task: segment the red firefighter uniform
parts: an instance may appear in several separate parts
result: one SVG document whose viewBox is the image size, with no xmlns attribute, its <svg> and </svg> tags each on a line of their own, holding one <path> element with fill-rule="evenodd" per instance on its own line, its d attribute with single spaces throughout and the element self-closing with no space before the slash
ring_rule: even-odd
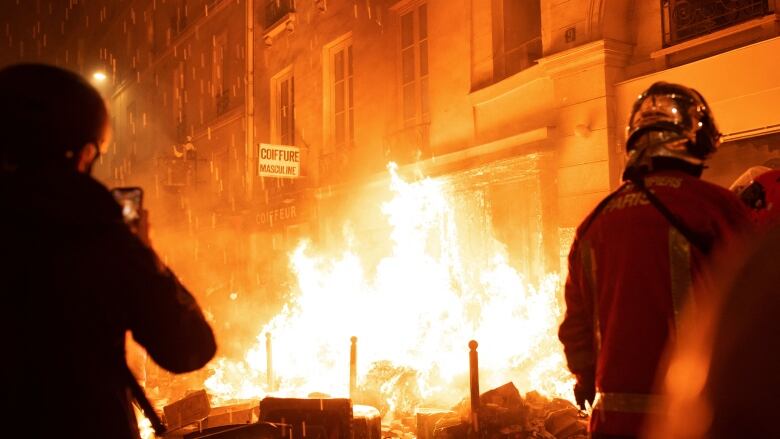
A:
<svg viewBox="0 0 780 439">
<path fill-rule="evenodd" d="M 632 436 L 639 434 L 645 417 L 651 415 L 657 395 L 653 395 L 657 369 L 668 341 L 674 338 L 682 305 L 686 302 L 689 288 L 705 269 L 706 257 L 699 249 L 689 243 L 649 201 L 642 192 L 629 183 L 617 190 L 600 212 L 595 212 L 583 224 L 589 224 L 586 231 L 580 226 L 569 254 L 569 273 L 565 288 L 566 314 L 559 330 L 570 370 L 576 375 L 595 374 L 596 398 L 591 419 L 591 431 L 599 434 Z M 745 232 L 749 226 L 747 210 L 730 191 L 681 172 L 671 170 L 652 173 L 645 178 L 645 186 L 690 229 L 711 240 L 716 250 Z"/>
</svg>

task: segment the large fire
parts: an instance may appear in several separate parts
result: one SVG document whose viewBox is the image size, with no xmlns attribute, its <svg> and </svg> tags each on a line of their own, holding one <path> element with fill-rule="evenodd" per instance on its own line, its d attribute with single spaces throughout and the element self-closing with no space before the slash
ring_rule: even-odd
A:
<svg viewBox="0 0 780 439">
<path fill-rule="evenodd" d="M 216 402 L 261 398 L 268 395 L 305 397 L 315 392 L 341 398 L 349 395 L 350 337 L 357 336 L 357 401 L 371 403 L 390 416 L 413 413 L 415 408 L 426 406 L 451 407 L 468 395 L 468 340 L 476 339 L 479 343 L 481 389 L 485 390 L 512 380 L 521 391 L 535 390 L 545 395 L 571 399 L 572 378 L 566 370 L 562 349 L 556 335 L 562 313 L 559 276 L 547 275 L 536 285 L 508 264 L 506 248 L 489 233 L 482 233 L 479 239 L 463 238 L 472 232 L 464 229 L 465 218 L 484 218 L 486 210 L 477 203 L 459 203 L 449 190 L 446 180 L 426 178 L 405 182 L 392 163 L 389 167 L 392 198 L 381 206 L 390 228 L 388 253 L 380 257 L 360 254 L 355 243 L 359 238 L 346 233 L 344 248 L 337 254 L 321 254 L 304 240 L 289 257 L 298 282 L 283 310 L 266 325 L 241 361 L 218 359 L 205 386 Z M 273 380 L 270 389 L 266 372 L 266 345 L 268 333 L 272 342 Z"/>
</svg>

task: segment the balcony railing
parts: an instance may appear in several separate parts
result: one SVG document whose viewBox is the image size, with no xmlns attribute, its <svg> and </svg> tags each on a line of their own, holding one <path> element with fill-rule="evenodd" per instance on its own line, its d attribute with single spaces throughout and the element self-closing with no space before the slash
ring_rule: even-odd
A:
<svg viewBox="0 0 780 439">
<path fill-rule="evenodd" d="M 175 38 L 181 34 L 186 28 L 188 24 L 188 20 L 186 15 L 182 14 L 170 18 L 170 26 L 169 28 L 171 33 L 171 37 Z"/>
<path fill-rule="evenodd" d="M 411 126 L 390 134 L 384 138 L 384 151 L 386 160 L 395 162 L 401 165 L 427 159 L 431 157 L 430 144 L 430 123 L 423 123 L 417 125 Z"/>
<path fill-rule="evenodd" d="M 160 183 L 164 186 L 169 187 L 194 187 L 198 182 L 198 160 L 193 154 L 184 158 L 162 157 L 157 157 L 157 169 Z"/>
<path fill-rule="evenodd" d="M 661 0 L 662 25 L 663 29 L 663 46 L 667 47 L 688 40 L 767 14 L 769 10 L 768 0 Z"/>
<path fill-rule="evenodd" d="M 218 116 L 224 114 L 229 109 L 230 105 L 230 95 L 228 91 L 224 91 L 217 95 L 216 100 L 216 111 Z"/>
<path fill-rule="evenodd" d="M 178 121 L 176 125 L 176 139 L 179 141 L 183 141 L 186 137 L 188 133 L 186 121 L 186 119 L 181 120 L 183 121 Z"/>
<path fill-rule="evenodd" d="M 285 16 L 290 13 L 295 12 L 295 4 L 294 0 L 268 0 L 266 6 L 264 27 L 269 28 L 281 20 Z"/>
</svg>

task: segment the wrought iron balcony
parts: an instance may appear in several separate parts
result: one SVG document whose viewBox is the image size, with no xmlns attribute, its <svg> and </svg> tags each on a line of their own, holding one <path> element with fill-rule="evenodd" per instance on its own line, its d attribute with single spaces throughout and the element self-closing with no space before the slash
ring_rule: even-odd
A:
<svg viewBox="0 0 780 439">
<path fill-rule="evenodd" d="M 295 4 L 294 0 L 267 0 L 265 12 L 265 17 L 264 26 L 266 29 L 271 27 L 278 22 L 288 14 L 294 12 L 295 12 Z"/>
<path fill-rule="evenodd" d="M 170 17 L 170 27 L 169 27 L 172 37 L 175 38 L 181 34 L 186 28 L 188 24 L 188 20 L 186 15 L 182 14 L 176 16 Z"/>
<path fill-rule="evenodd" d="M 384 151 L 386 160 L 395 162 L 401 165 L 427 159 L 431 157 L 430 144 L 430 123 L 422 123 L 412 126 L 410 126 L 386 136 L 384 140 Z"/>
<path fill-rule="evenodd" d="M 216 96 L 216 109 L 217 115 L 221 115 L 225 113 L 229 109 L 230 105 L 230 95 L 228 91 L 224 91 Z"/>
<path fill-rule="evenodd" d="M 662 25 L 663 29 L 663 46 L 667 47 L 688 40 L 767 14 L 769 10 L 768 0 L 661 0 Z"/>
<path fill-rule="evenodd" d="M 179 141 L 183 141 L 186 137 L 188 133 L 186 121 L 186 119 L 182 119 L 182 120 L 177 122 L 176 127 L 176 137 Z"/>
</svg>

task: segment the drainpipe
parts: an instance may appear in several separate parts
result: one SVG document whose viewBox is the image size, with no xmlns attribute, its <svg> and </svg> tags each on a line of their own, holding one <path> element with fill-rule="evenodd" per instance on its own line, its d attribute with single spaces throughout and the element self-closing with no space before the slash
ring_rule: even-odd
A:
<svg viewBox="0 0 780 439">
<path fill-rule="evenodd" d="M 246 58 L 245 62 L 246 70 L 245 102 L 246 138 L 245 153 L 246 161 L 245 165 L 246 193 L 247 200 L 252 201 L 254 191 L 253 189 L 256 171 L 255 163 L 256 159 L 255 155 L 256 153 L 255 148 L 254 113 L 255 109 L 254 102 L 254 0 L 246 0 Z"/>
</svg>

